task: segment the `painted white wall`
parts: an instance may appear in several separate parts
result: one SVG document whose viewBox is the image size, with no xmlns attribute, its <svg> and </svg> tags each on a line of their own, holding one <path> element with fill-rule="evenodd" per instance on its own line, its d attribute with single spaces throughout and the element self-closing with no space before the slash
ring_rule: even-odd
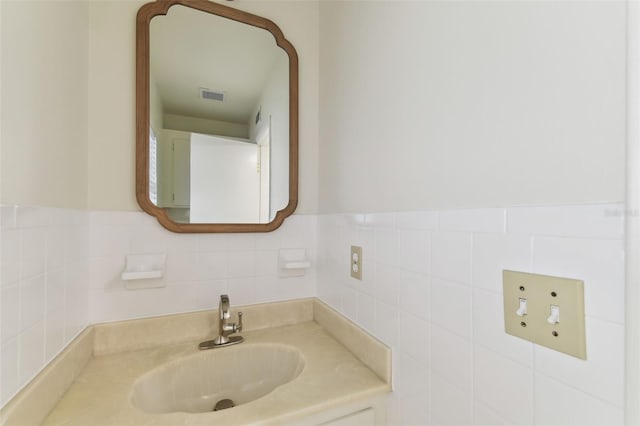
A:
<svg viewBox="0 0 640 426">
<path fill-rule="evenodd" d="M 1 147 L 2 151 L 1 178 L 2 203 L 8 203 L 75 208 L 87 208 L 87 119 L 88 6 L 85 2 L 2 1 L 2 114 Z"/>
<path fill-rule="evenodd" d="M 148 0 L 119 1 L 89 1 L 90 21 L 89 62 L 89 205 L 92 209 L 115 210 L 139 210 L 135 197 L 135 19 L 138 8 Z M 296 213 L 308 213 L 317 211 L 318 89 L 318 4 L 314 2 L 249 1 L 237 3 L 232 6 L 275 20 L 297 50 L 300 60 L 300 201 Z"/>
<path fill-rule="evenodd" d="M 164 128 L 164 116 L 163 111 L 162 102 L 155 78 L 151 72 L 150 75 L 150 86 L 149 90 L 150 106 L 150 126 L 154 131 L 156 135 Z"/>
<path fill-rule="evenodd" d="M 625 2 L 602 2 L 392 2 L 320 1 L 320 209 L 324 212 L 411 210 L 426 208 L 494 206 L 624 200 L 625 106 Z"/>
<path fill-rule="evenodd" d="M 625 254 L 626 258 L 625 317 L 626 330 L 625 350 L 625 421 L 627 425 L 633 425 L 640 424 L 640 406 L 636 403 L 640 398 L 640 314 L 636 308 L 640 302 L 640 264 L 638 260 L 640 256 L 640 108 L 640 44 L 640 4 L 636 2 L 629 2 L 627 26 L 628 33 L 627 46 L 628 51 L 627 94 L 627 183 L 625 221 L 626 225 Z"/>
<path fill-rule="evenodd" d="M 146 3 L 146 0 L 102 1 L 88 1 L 89 13 L 89 130 L 88 144 L 89 192 L 88 206 L 95 209 L 138 210 L 135 194 L 135 18 L 138 8 Z"/>
<path fill-rule="evenodd" d="M 283 209 L 287 206 L 289 199 L 289 102 L 288 92 L 289 82 L 288 57 L 283 50 L 282 53 L 276 60 L 263 92 L 249 122 L 250 139 L 256 143 L 258 133 L 267 122 L 270 126 L 270 165 L 271 169 L 270 176 L 270 210 L 270 217 L 273 218 L 278 211 Z M 256 125 L 255 117 L 260 109 L 261 122 Z"/>
</svg>

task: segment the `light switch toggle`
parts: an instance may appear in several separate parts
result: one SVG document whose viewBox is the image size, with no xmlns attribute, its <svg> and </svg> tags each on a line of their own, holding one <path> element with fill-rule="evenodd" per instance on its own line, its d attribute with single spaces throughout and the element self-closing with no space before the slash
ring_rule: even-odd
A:
<svg viewBox="0 0 640 426">
<path fill-rule="evenodd" d="M 521 298 L 519 298 L 519 307 L 517 311 L 516 310 L 516 315 L 521 316 L 521 317 L 527 315 L 527 299 Z"/>
<path fill-rule="evenodd" d="M 550 308 L 550 315 L 547 319 L 548 324 L 556 324 L 560 322 L 559 320 L 560 316 L 560 308 L 557 306 L 551 305 Z"/>
</svg>

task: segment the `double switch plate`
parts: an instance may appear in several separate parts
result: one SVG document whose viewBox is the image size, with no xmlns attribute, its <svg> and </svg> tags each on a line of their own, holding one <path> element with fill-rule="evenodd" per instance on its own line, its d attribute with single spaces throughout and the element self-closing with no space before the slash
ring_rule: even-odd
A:
<svg viewBox="0 0 640 426">
<path fill-rule="evenodd" d="M 531 341 L 535 343 L 586 360 L 585 318 L 584 307 L 584 286 L 583 281 L 572 279 L 505 270 L 503 270 L 504 317 L 506 333 Z"/>
</svg>

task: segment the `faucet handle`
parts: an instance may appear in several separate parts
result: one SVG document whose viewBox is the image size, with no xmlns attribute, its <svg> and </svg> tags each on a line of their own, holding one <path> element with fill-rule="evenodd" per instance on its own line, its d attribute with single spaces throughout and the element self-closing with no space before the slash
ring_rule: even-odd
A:
<svg viewBox="0 0 640 426">
<path fill-rule="evenodd" d="M 236 331 L 241 332 L 243 328 L 243 314 L 242 312 L 238 312 L 238 323 L 236 327 Z"/>
</svg>

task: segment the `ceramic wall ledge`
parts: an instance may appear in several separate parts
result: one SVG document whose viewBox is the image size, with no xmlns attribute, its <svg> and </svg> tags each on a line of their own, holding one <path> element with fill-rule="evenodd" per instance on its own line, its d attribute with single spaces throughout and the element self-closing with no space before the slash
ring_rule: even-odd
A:
<svg viewBox="0 0 640 426">
<path fill-rule="evenodd" d="M 324 303 L 317 299 L 313 299 L 313 310 L 314 320 L 326 330 L 331 335 L 344 346 L 386 383 L 391 383 L 391 350 L 378 340 L 363 330 L 358 326 Z"/>
<path fill-rule="evenodd" d="M 216 334 L 217 314 L 215 310 L 92 325 L 80 335 L 30 383 L 0 411 L 0 424 L 4 426 L 40 424 L 62 397 L 92 358 L 119 353 L 129 352 L 183 343 L 200 339 L 205 340 Z M 238 311 L 244 312 L 244 327 L 247 332 L 315 321 L 390 387 L 391 379 L 391 353 L 390 349 L 344 317 L 316 298 L 234 307 L 231 314 L 235 317 Z"/>
</svg>

